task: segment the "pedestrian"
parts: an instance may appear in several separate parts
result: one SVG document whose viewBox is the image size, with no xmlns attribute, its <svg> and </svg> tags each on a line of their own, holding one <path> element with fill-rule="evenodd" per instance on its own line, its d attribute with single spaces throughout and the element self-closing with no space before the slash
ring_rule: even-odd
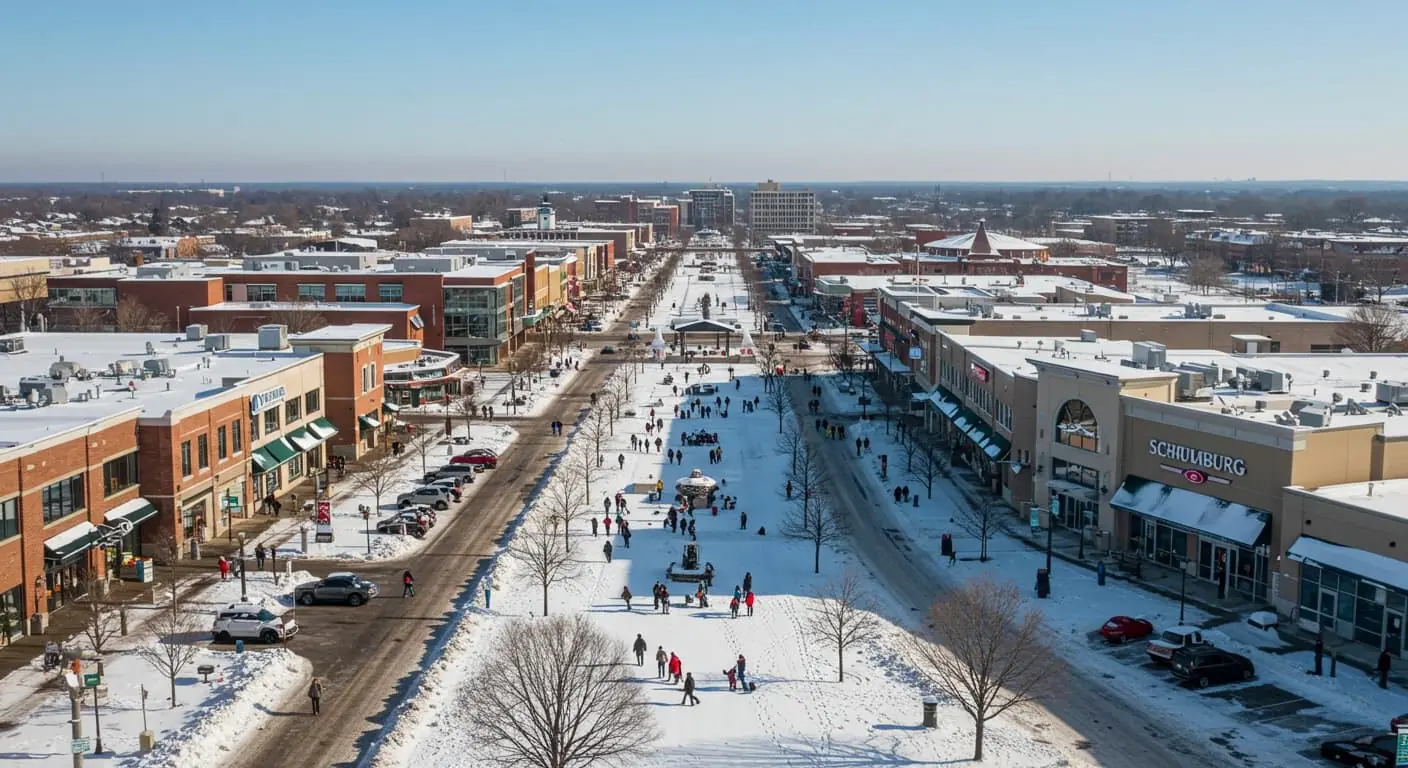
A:
<svg viewBox="0 0 1408 768">
<path fill-rule="evenodd" d="M 729 606 L 732 618 L 736 619 L 738 617 L 739 607 L 740 605 L 739 600 L 736 596 L 731 599 Z"/>
<path fill-rule="evenodd" d="M 414 579 L 410 571 L 408 570 L 403 572 L 403 598 L 408 597 L 414 597 Z"/>
<path fill-rule="evenodd" d="M 312 715 L 320 715 L 320 701 L 323 690 L 323 684 L 319 677 L 313 677 L 310 682 L 307 695 L 310 700 Z"/>
<path fill-rule="evenodd" d="M 660 605 L 660 582 L 657 581 L 652 587 L 653 605 L 653 610 L 659 610 Z"/>
<path fill-rule="evenodd" d="M 633 596 L 628 586 L 624 586 L 621 594 L 621 598 L 625 604 L 627 610 L 631 612 L 631 601 Z M 608 562 L 609 560 L 609 552 L 608 554 Z"/>
<path fill-rule="evenodd" d="M 786 481 L 785 490 L 786 498 L 790 500 L 792 493 L 792 484 L 790 479 Z"/>
<path fill-rule="evenodd" d="M 857 454 L 857 458 L 862 455 L 863 443 L 862 439 L 858 437 L 855 441 Z"/>
<path fill-rule="evenodd" d="M 697 540 L 696 535 L 695 520 L 691 519 L 689 522 L 688 531 L 690 537 L 692 541 Z"/>
<path fill-rule="evenodd" d="M 609 499 L 607 500 L 608 510 L 608 514 L 602 519 L 607 537 L 611 535 L 611 530 L 612 518 L 609 513 Z"/>
<path fill-rule="evenodd" d="M 667 452 L 667 457 L 668 463 L 673 464 L 674 462 L 674 458 L 675 452 L 673 448 L 669 448 Z"/>
<path fill-rule="evenodd" d="M 670 655 L 668 663 L 668 676 L 672 681 L 676 683 L 680 682 L 682 671 L 682 661 L 673 651 Z"/>
<path fill-rule="evenodd" d="M 747 515 L 746 511 L 740 511 L 740 529 L 747 529 Z"/>
<path fill-rule="evenodd" d="M 604 512 L 608 514 L 610 513 L 612 504 L 610 496 L 603 496 L 603 504 Z"/>
<path fill-rule="evenodd" d="M 1378 676 L 1378 686 L 1382 689 L 1387 689 L 1387 684 L 1388 676 L 1391 670 L 1391 656 L 1388 650 L 1383 650 L 1379 656 L 1376 669 Z"/>
<path fill-rule="evenodd" d="M 691 672 L 686 674 L 684 682 L 684 696 L 681 703 L 683 706 L 687 700 L 691 705 L 692 706 L 701 702 L 695 695 L 695 682 Z"/>
<path fill-rule="evenodd" d="M 729 669 L 723 670 L 723 673 L 726 677 L 728 681 L 730 691 L 737 691 L 737 676 L 736 669 L 730 667 Z"/>
<path fill-rule="evenodd" d="M 644 656 L 648 648 L 648 644 L 643 639 L 642 635 L 639 632 L 633 646 L 638 666 L 643 666 Z"/>
<path fill-rule="evenodd" d="M 44 672 L 59 667 L 61 662 L 61 653 L 59 644 L 55 641 L 51 639 L 45 642 L 44 663 Z"/>
<path fill-rule="evenodd" d="M 605 542 L 603 549 L 604 555 L 607 563 L 612 563 L 613 546 L 609 540 Z"/>
<path fill-rule="evenodd" d="M 901 502 L 902 490 L 900 486 L 896 486 L 893 492 L 895 503 L 899 504 Z"/>
<path fill-rule="evenodd" d="M 615 516 L 615 522 L 619 531 L 624 535 L 625 521 L 619 510 Z M 618 506 L 620 501 L 618 498 Z"/>
<path fill-rule="evenodd" d="M 590 518 L 592 533 L 593 537 L 597 537 L 599 524 L 598 520 L 594 517 Z"/>
<path fill-rule="evenodd" d="M 661 601 L 662 611 L 665 615 L 670 613 L 670 594 L 667 586 L 662 583 L 661 592 Z"/>
<path fill-rule="evenodd" d="M 745 693 L 748 691 L 748 685 L 746 679 L 746 659 L 741 653 L 736 660 L 735 668 L 739 683 Z"/>
<path fill-rule="evenodd" d="M 910 496 L 910 490 L 907 485 L 902 486 L 902 490 L 903 502 L 908 503 Z"/>
<path fill-rule="evenodd" d="M 863 440 L 864 451 L 868 453 L 871 450 L 870 441 L 868 437 Z"/>
<path fill-rule="evenodd" d="M 949 553 L 948 566 L 951 567 L 955 564 L 957 559 L 956 552 L 956 548 L 951 543 Z"/>
<path fill-rule="evenodd" d="M 745 592 L 752 592 L 752 579 L 751 572 L 746 572 L 743 580 L 742 589 Z"/>
<path fill-rule="evenodd" d="M 746 592 L 745 603 L 748 616 L 753 616 L 754 611 L 755 597 L 754 593 L 750 590 Z"/>
<path fill-rule="evenodd" d="M 741 603 L 743 599 L 743 592 L 740 586 L 736 585 L 734 593 L 734 598 Z"/>
<path fill-rule="evenodd" d="M 217 563 L 222 581 L 227 581 L 230 573 L 230 563 L 223 555 L 218 558 Z"/>
<path fill-rule="evenodd" d="M 660 437 L 656 437 L 654 443 L 655 448 L 657 453 L 659 452 L 662 446 L 662 441 Z"/>
<path fill-rule="evenodd" d="M 266 548 L 262 542 L 255 547 L 255 556 L 257 568 L 262 571 L 264 569 L 266 557 Z"/>
<path fill-rule="evenodd" d="M 668 658 L 666 653 L 663 649 L 663 646 L 659 646 L 655 658 L 657 665 L 657 677 L 662 679 L 667 677 L 667 670 Z"/>
<path fill-rule="evenodd" d="M 620 529 L 624 544 L 626 548 L 630 548 L 630 540 L 632 535 L 629 527 L 623 524 Z"/>
</svg>

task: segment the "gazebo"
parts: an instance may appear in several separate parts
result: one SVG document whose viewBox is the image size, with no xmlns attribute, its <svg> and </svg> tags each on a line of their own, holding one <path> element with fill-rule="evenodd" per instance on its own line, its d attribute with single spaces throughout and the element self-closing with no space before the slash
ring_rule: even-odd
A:
<svg viewBox="0 0 1408 768">
<path fill-rule="evenodd" d="M 694 508 L 704 508 L 712 505 L 715 493 L 718 489 L 718 484 L 714 479 L 704 475 L 698 468 L 692 470 L 689 476 L 678 480 L 675 484 L 676 491 L 684 498 L 687 505 Z"/>
<path fill-rule="evenodd" d="M 714 342 L 716 346 L 720 346 L 720 336 L 722 336 L 722 346 L 724 350 L 724 355 L 728 357 L 731 344 L 731 335 L 739 330 L 734 323 L 710 318 L 697 318 L 685 320 L 679 320 L 672 322 L 671 329 L 676 335 L 679 349 L 683 353 L 686 348 L 686 335 L 692 333 L 712 333 L 716 336 Z"/>
</svg>

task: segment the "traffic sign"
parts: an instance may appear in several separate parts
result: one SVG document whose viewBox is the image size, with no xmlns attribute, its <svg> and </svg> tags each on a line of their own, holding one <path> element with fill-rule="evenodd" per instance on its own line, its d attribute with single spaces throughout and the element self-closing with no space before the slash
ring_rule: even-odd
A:
<svg viewBox="0 0 1408 768">
<path fill-rule="evenodd" d="M 83 679 L 84 687 L 89 688 L 94 688 L 99 686 L 100 682 L 100 675 L 95 673 L 93 674 L 84 674 Z"/>
<path fill-rule="evenodd" d="M 88 737 L 80 737 L 71 739 L 71 754 L 84 754 L 91 751 L 91 739 Z"/>
<path fill-rule="evenodd" d="M 1408 766 L 1408 728 L 1398 730 L 1397 734 L 1396 749 L 1395 766 Z"/>
</svg>

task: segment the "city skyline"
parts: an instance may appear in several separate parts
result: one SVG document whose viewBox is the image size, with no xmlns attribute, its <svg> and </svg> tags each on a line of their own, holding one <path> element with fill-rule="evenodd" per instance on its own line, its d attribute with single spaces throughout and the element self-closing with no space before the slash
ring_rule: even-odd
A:
<svg viewBox="0 0 1408 768">
<path fill-rule="evenodd" d="M 142 15 L 97 2 L 12 9 L 0 38 L 0 68 L 11 100 L 0 125 L 0 183 L 125 181 L 634 182 L 645 180 L 954 181 L 989 182 L 1408 179 L 1395 134 L 1408 109 L 1381 97 L 1397 89 L 1405 67 L 1394 59 L 1396 20 L 1408 20 L 1408 9 L 1389 1 L 1360 3 L 1352 17 L 1310 2 L 1183 3 L 1171 9 L 1090 0 L 1051 7 L 1015 2 L 970 5 L 897 1 L 863 7 L 851 3 L 778 1 L 761 8 L 726 2 L 705 8 L 625 2 L 585 11 L 564 2 L 473 10 L 448 2 L 422 2 L 389 16 L 370 3 L 244 4 L 238 17 L 204 6 L 151 3 Z M 1353 105 L 1374 105 L 1368 117 Z"/>
</svg>

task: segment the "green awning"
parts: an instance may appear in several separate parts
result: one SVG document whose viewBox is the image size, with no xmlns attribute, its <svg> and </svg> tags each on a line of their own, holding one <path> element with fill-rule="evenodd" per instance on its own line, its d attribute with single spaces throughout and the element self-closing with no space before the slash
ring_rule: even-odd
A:
<svg viewBox="0 0 1408 768">
<path fill-rule="evenodd" d="M 336 435 L 339 431 L 327 418 L 318 418 L 306 426 L 308 430 L 323 440 L 327 440 Z"/>
<path fill-rule="evenodd" d="M 266 453 L 274 459 L 275 465 L 279 465 L 288 461 L 301 452 L 283 438 L 278 438 L 265 444 L 262 448 Z"/>
<path fill-rule="evenodd" d="M 286 435 L 286 440 L 302 453 L 311 450 L 324 441 L 314 434 L 307 427 L 303 427 L 293 431 Z"/>
<path fill-rule="evenodd" d="M 980 419 L 970 410 L 965 407 L 960 406 L 952 418 L 953 425 L 960 433 L 965 434 L 972 430 L 975 425 L 981 424 Z"/>
<path fill-rule="evenodd" d="M 401 409 L 400 405 L 387 401 L 383 401 L 382 406 L 381 405 L 383 412 L 394 414 L 399 413 Z"/>
<path fill-rule="evenodd" d="M 82 521 L 71 528 L 44 541 L 45 559 L 62 563 L 76 558 L 92 547 L 101 537 L 99 529 L 92 522 Z"/>
<path fill-rule="evenodd" d="M 274 458 L 261 448 L 253 450 L 250 457 L 251 463 L 256 474 L 262 474 L 276 467 L 279 463 Z"/>
<path fill-rule="evenodd" d="M 962 406 L 957 397 L 943 387 L 940 387 L 930 395 L 930 403 L 933 408 L 943 415 L 951 420 Z"/>
<path fill-rule="evenodd" d="M 988 436 L 987 440 L 979 445 L 980 450 L 990 459 L 995 461 L 1005 459 L 1010 450 L 1010 442 L 994 430 Z"/>
<path fill-rule="evenodd" d="M 126 521 L 136 526 L 153 517 L 157 514 L 157 508 L 150 502 L 140 497 L 123 504 L 105 513 L 104 517 L 107 524 L 117 524 L 121 521 Z"/>
<path fill-rule="evenodd" d="M 357 418 L 362 427 L 366 429 L 375 429 L 380 427 L 380 421 L 372 415 L 364 415 Z"/>
</svg>

